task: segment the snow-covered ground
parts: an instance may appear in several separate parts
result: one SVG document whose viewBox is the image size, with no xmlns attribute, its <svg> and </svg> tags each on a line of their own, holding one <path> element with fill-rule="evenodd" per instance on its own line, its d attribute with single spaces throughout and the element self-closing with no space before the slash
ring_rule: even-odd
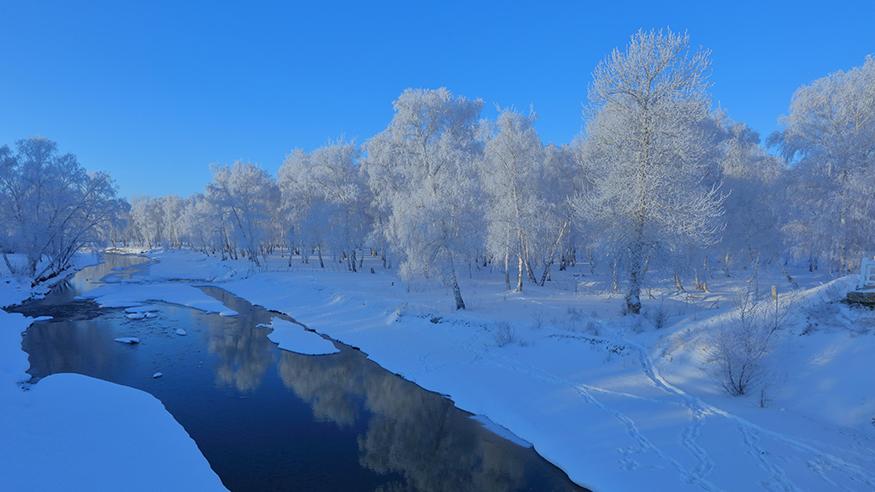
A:
<svg viewBox="0 0 875 492">
<path fill-rule="evenodd" d="M 195 252 L 171 252 L 157 254 L 159 281 L 172 271 L 174 278 L 216 279 L 219 286 L 254 303 L 286 313 L 315 330 L 363 350 L 383 366 L 431 390 L 449 395 L 461 408 L 484 416 L 534 445 L 541 454 L 565 470 L 576 482 L 598 490 L 828 490 L 832 489 L 869 490 L 875 488 L 875 398 L 870 359 L 875 352 L 875 314 L 836 303 L 854 281 L 807 274 L 794 278 L 801 287 L 794 289 L 782 274 L 761 275 L 763 286 L 773 283 L 793 304 L 789 318 L 777 336 L 764 387 L 765 408 L 760 408 L 760 394 L 731 398 L 720 388 L 707 357 L 712 333 L 730 318 L 735 291 L 743 284 L 742 276 L 711 280 L 711 293 L 669 294 L 654 291 L 641 318 L 620 315 L 621 296 L 606 293 L 605 278 L 557 272 L 548 288 L 529 287 L 523 295 L 503 291 L 500 273 L 473 273 L 463 284 L 468 311 L 454 312 L 448 291 L 433 286 L 403 282 L 390 272 L 350 273 L 332 264 L 325 270 L 295 262 L 290 269 L 280 257 L 257 271 L 245 262 L 224 262 L 200 256 L 194 274 L 182 274 Z M 664 317 L 663 328 L 655 328 L 653 320 Z"/>
<path fill-rule="evenodd" d="M 0 448 L 0 491 L 106 490 L 225 490 L 193 441 L 156 398 L 142 391 L 76 374 L 57 374 L 44 378 L 35 385 L 27 385 L 27 356 L 21 349 L 21 335 L 35 319 L 0 310 Z M 11 276 L 5 270 L 0 273 L 0 305 L 5 306 L 19 302 L 31 295 L 29 282 Z M 76 263 L 81 267 L 94 259 L 82 258 Z"/>
<path fill-rule="evenodd" d="M 731 398 L 720 388 L 708 357 L 714 333 L 732 319 L 734 292 L 744 286 L 744 273 L 710 279 L 711 293 L 671 293 L 653 290 L 641 317 L 621 316 L 621 295 L 607 293 L 607 279 L 584 271 L 556 272 L 547 288 L 530 287 L 522 294 L 505 292 L 499 272 L 472 272 L 462 285 L 469 310 L 455 312 L 448 291 L 430 284 L 401 282 L 393 273 L 365 264 L 364 272 L 352 273 L 331 262 L 325 270 L 275 257 L 259 270 L 244 261 L 224 262 L 188 251 L 162 251 L 150 254 L 158 263 L 104 291 L 97 289 L 87 294 L 105 305 L 139 306 L 158 299 L 219 312 L 224 308 L 193 286 L 210 282 L 256 304 L 288 314 L 310 328 L 361 349 L 382 366 L 434 391 L 449 395 L 458 405 L 531 445 L 581 484 L 599 490 L 875 490 L 875 388 L 870 361 L 875 352 L 875 312 L 851 308 L 838 302 L 854 281 L 810 274 L 796 275 L 797 289 L 779 272 L 760 275 L 763 290 L 773 283 L 792 313 L 777 333 L 764 382 L 749 396 Z M 291 349 L 319 338 L 292 323 L 274 325 L 276 337 L 293 337 Z"/>
</svg>

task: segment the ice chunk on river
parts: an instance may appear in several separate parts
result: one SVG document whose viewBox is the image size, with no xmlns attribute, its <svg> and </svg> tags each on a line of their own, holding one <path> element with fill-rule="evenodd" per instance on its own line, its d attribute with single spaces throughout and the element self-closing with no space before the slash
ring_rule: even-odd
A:
<svg viewBox="0 0 875 492">
<path fill-rule="evenodd" d="M 125 308 L 125 313 L 144 313 L 157 312 L 159 307 L 152 305 L 141 305 L 139 306 L 133 306 Z"/>
<path fill-rule="evenodd" d="M 301 326 L 291 322 L 276 317 L 272 319 L 270 326 L 273 330 L 268 336 L 271 341 L 278 344 L 281 349 L 301 354 L 310 355 L 322 355 L 335 353 L 339 351 L 332 342 L 322 337 L 317 333 L 307 330 Z"/>
</svg>

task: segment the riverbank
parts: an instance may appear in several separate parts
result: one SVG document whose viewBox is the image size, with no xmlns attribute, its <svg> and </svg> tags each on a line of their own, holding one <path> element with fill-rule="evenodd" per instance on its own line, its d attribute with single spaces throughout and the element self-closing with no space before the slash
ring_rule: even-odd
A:
<svg viewBox="0 0 875 492">
<path fill-rule="evenodd" d="M 645 303 L 649 313 L 639 318 L 620 315 L 621 297 L 606 293 L 607 279 L 578 272 L 556 272 L 550 286 L 516 294 L 503 291 L 499 274 L 474 273 L 462 282 L 469 310 L 454 312 L 447 291 L 427 284 L 408 284 L 374 265 L 376 274 L 344 271 L 341 265 L 324 269 L 275 257 L 259 270 L 244 262 L 223 262 L 191 252 L 155 252 L 150 255 L 160 262 L 151 269 L 152 280 L 188 278 L 212 282 L 252 302 L 290 315 L 313 329 L 361 349 L 382 366 L 434 391 L 449 395 L 460 408 L 486 416 L 528 442 L 580 484 L 598 490 L 680 490 L 831 489 L 868 490 L 875 487 L 875 428 L 869 423 L 875 409 L 868 363 L 875 351 L 872 316 L 836 302 L 851 279 L 836 279 L 800 274 L 794 278 L 793 311 L 772 354 L 762 409 L 759 396 L 728 397 L 714 378 L 706 356 L 711 333 L 731 316 L 733 294 L 744 280 L 733 278 L 714 278 L 709 294 L 660 295 L 663 314 L 653 312 L 654 300 Z M 774 283 L 781 294 L 793 290 L 783 274 L 762 273 L 762 285 Z M 198 267 L 188 275 L 186 265 L 193 263 Z M 652 320 L 662 315 L 662 328 Z"/>
<path fill-rule="evenodd" d="M 360 349 L 383 367 L 428 389 L 450 396 L 461 409 L 485 416 L 535 448 L 579 484 L 598 490 L 831 490 L 870 490 L 875 488 L 875 428 L 870 421 L 875 409 L 869 363 L 875 351 L 875 314 L 837 303 L 854 278 L 834 279 L 801 273 L 789 281 L 784 273 L 761 273 L 762 285 L 772 285 L 793 309 L 779 331 L 761 393 L 729 398 L 715 379 L 707 356 L 713 333 L 732 317 L 734 292 L 745 282 L 742 276 L 711 279 L 711 293 L 667 293 L 653 290 L 641 318 L 620 315 L 621 296 L 607 293 L 608 279 L 582 271 L 556 272 L 546 288 L 532 287 L 522 294 L 504 292 L 498 272 L 474 271 L 462 282 L 469 310 L 455 312 L 448 291 L 430 284 L 403 282 L 368 258 L 361 273 L 346 272 L 341 264 L 329 263 L 326 269 L 273 257 L 260 269 L 244 261 L 223 261 L 188 251 L 155 251 L 148 254 L 155 262 L 146 270 L 92 290 L 86 296 L 105 306 L 127 306 L 158 300 L 218 313 L 228 309 L 193 285 L 214 284 L 253 303 L 288 314 L 313 329 Z M 172 437 L 164 444 L 196 451 L 192 442 L 172 444 Z M 144 400 L 134 405 L 145 409 L 150 404 Z M 122 478 L 108 474 L 106 483 Z M 196 464 L 186 470 L 204 470 Z M 43 380 L 30 393 L 42 389 Z"/>
<path fill-rule="evenodd" d="M 19 491 L 80 490 L 224 490 L 223 486 L 184 429 L 174 420 L 157 399 L 142 391 L 76 374 L 57 374 L 44 378 L 36 385 L 28 385 L 28 358 L 21 348 L 23 333 L 35 319 L 0 310 L 0 407 L 3 417 L 0 424 L 0 490 Z M 5 306 L 23 301 L 33 294 L 28 281 L 0 270 L 0 305 Z M 77 269 L 94 263 L 94 257 L 77 257 Z M 40 296 L 46 290 L 42 288 L 35 293 Z"/>
</svg>

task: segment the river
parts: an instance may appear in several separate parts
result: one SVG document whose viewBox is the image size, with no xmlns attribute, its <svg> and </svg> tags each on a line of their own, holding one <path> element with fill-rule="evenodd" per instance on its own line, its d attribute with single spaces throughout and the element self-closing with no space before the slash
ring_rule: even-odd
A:
<svg viewBox="0 0 875 492">
<path fill-rule="evenodd" d="M 23 348 L 29 355 L 32 383 L 54 373 L 73 372 L 140 389 L 156 396 L 190 435 L 224 484 L 232 491 L 305 490 L 310 491 L 382 490 L 387 491 L 499 491 L 514 490 L 549 491 L 581 490 L 562 471 L 542 458 L 535 450 L 504 432 L 495 432 L 439 394 L 428 391 L 380 367 L 360 351 L 334 341 L 339 353 L 317 356 L 303 355 L 279 349 L 267 338 L 270 328 L 259 326 L 279 316 L 212 285 L 199 288 L 240 314 L 231 318 L 168 303 L 153 302 L 154 318 L 128 320 L 123 309 L 105 309 L 80 297 L 101 284 L 123 281 L 149 264 L 146 258 L 106 253 L 101 264 L 83 270 L 54 289 L 45 299 L 26 303 L 15 310 L 32 316 L 49 315 L 54 319 L 33 323 L 23 338 Z M 118 337 L 138 337 L 141 343 L 131 346 L 113 341 Z"/>
</svg>

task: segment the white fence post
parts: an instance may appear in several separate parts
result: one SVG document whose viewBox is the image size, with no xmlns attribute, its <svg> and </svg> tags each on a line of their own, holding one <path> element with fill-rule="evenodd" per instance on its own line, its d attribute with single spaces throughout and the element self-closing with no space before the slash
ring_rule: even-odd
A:
<svg viewBox="0 0 875 492">
<path fill-rule="evenodd" d="M 863 259 L 861 262 L 861 266 L 859 284 L 859 289 L 866 289 L 875 288 L 875 259 Z"/>
</svg>

